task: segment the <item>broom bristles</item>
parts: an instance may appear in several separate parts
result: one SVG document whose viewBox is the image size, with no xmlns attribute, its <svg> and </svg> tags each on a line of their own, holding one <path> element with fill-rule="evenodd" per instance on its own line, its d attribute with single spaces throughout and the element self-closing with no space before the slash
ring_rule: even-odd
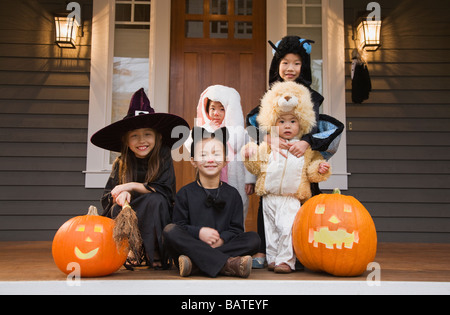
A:
<svg viewBox="0 0 450 315">
<path fill-rule="evenodd" d="M 125 241 L 128 241 L 130 251 L 134 253 L 135 257 L 140 257 L 141 250 L 142 244 L 142 240 L 138 226 L 138 220 L 135 212 L 129 205 L 125 205 L 122 210 L 116 218 L 113 233 L 113 237 L 117 244 L 121 244 Z"/>
</svg>

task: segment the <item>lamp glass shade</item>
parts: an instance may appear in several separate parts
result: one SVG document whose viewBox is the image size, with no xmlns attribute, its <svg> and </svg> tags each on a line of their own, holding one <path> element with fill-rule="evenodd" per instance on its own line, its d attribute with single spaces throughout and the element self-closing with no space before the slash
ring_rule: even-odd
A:
<svg viewBox="0 0 450 315">
<path fill-rule="evenodd" d="M 373 20 L 369 20 L 363 19 L 357 27 L 357 35 L 359 39 L 360 47 L 361 50 L 364 49 L 367 51 L 374 51 L 378 49 L 381 45 L 381 21 Z"/>
<path fill-rule="evenodd" d="M 55 16 L 56 38 L 55 42 L 59 47 L 64 48 L 76 48 L 76 40 L 78 32 L 78 29 L 80 26 L 75 17 L 68 17 L 67 15 L 63 16 L 59 15 L 60 16 Z"/>
</svg>

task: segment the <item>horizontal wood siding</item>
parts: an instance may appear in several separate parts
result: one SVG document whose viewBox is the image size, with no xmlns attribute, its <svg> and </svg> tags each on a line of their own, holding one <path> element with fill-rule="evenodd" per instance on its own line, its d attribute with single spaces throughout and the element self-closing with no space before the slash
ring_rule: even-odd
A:
<svg viewBox="0 0 450 315">
<path fill-rule="evenodd" d="M 64 11 L 67 2 L 63 0 L 6 0 L 0 2 L 0 220 L 0 241 L 13 240 L 51 240 L 59 226 L 71 217 L 86 214 L 88 206 L 92 204 L 98 207 L 101 190 L 84 188 L 84 171 L 86 164 L 86 151 L 90 79 L 90 28 L 92 16 L 92 0 L 77 1 L 82 5 L 82 15 L 84 27 L 84 35 L 76 49 L 60 49 L 54 43 L 53 12 Z"/>
<path fill-rule="evenodd" d="M 351 26 L 369 1 L 345 0 L 347 119 L 353 130 L 347 128 L 348 148 L 349 191 L 345 192 L 358 198 L 368 209 L 374 218 L 380 241 L 450 242 L 450 30 L 449 20 L 450 2 L 446 0 L 379 0 L 382 10 L 383 24 L 381 49 L 367 54 L 373 87 L 370 99 L 362 104 L 352 104 L 351 99 L 351 52 L 354 46 Z M 84 189 L 84 183 L 89 99 L 90 35 L 92 0 L 76 1 L 83 4 L 84 35 L 77 49 L 60 49 L 53 42 L 53 12 L 65 10 L 66 0 L 2 0 L 0 4 L 0 241 L 13 240 L 51 240 L 61 224 L 71 217 L 84 214 L 91 203 L 99 207 L 100 189 Z"/>
<path fill-rule="evenodd" d="M 367 53 L 373 89 L 369 100 L 361 104 L 353 104 L 351 97 L 351 55 L 354 45 L 352 38 L 352 24 L 368 2 L 356 0 L 345 0 L 346 50 L 347 100 L 348 168 L 350 173 L 348 194 L 355 196 L 366 206 L 374 218 L 380 241 L 411 242 L 450 242 L 450 2 L 443 0 L 415 1 L 407 0 L 387 0 L 377 1 L 381 6 L 383 23 L 382 30 L 382 47 L 377 51 Z"/>
</svg>

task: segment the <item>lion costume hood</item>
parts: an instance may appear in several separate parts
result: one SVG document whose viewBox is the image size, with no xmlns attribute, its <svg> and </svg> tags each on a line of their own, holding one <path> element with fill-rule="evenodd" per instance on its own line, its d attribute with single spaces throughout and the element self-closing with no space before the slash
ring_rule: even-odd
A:
<svg viewBox="0 0 450 315">
<path fill-rule="evenodd" d="M 298 158 L 287 152 L 285 158 L 264 141 L 259 145 L 252 143 L 247 144 L 241 151 L 247 170 L 257 176 L 256 193 L 260 196 L 272 195 L 293 196 L 303 203 L 312 196 L 311 183 L 317 183 L 327 180 L 331 174 L 331 170 L 322 175 L 318 171 L 321 163 L 326 161 L 321 154 L 308 148 L 303 157 Z M 316 124 L 316 116 L 308 89 L 302 85 L 292 82 L 281 82 L 273 85 L 272 89 L 267 92 L 261 101 L 260 111 L 257 119 L 260 129 L 268 133 L 277 129 L 272 129 L 280 116 L 286 113 L 293 114 L 299 121 L 299 132 L 295 139 L 286 141 L 290 142 L 299 141 L 303 135 L 310 133 Z M 245 157 L 245 152 L 252 152 L 250 156 Z"/>
<path fill-rule="evenodd" d="M 262 99 L 260 110 L 257 120 L 261 129 L 267 133 L 271 133 L 271 128 L 275 126 L 277 121 L 282 114 L 291 113 L 299 120 L 300 129 L 297 138 L 301 138 L 304 134 L 309 134 L 316 125 L 316 116 L 314 110 L 314 108 L 309 91 L 305 86 L 292 82 L 278 82 L 273 85 L 271 90 L 268 91 Z"/>
</svg>

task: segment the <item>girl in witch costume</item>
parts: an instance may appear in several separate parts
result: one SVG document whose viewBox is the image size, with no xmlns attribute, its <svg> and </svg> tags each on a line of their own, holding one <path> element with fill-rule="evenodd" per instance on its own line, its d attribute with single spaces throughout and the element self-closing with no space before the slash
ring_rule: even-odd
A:
<svg viewBox="0 0 450 315">
<path fill-rule="evenodd" d="M 311 66 L 311 53 L 313 41 L 301 38 L 297 36 L 287 36 L 275 44 L 269 41 L 273 49 L 273 57 L 269 72 L 269 84 L 270 88 L 277 82 L 293 81 L 304 86 L 309 90 L 317 123 L 315 127 L 307 134 L 303 135 L 299 142 L 292 144 L 287 142 L 282 139 L 275 137 L 266 137 L 262 139 L 258 130 L 259 127 L 257 119 L 260 109 L 260 105 L 253 109 L 246 117 L 246 127 L 253 126 L 257 132 L 248 132 L 258 143 L 265 141 L 270 145 L 272 149 L 277 151 L 284 157 L 283 149 L 299 158 L 304 155 L 308 148 L 320 152 L 327 161 L 336 153 L 344 127 L 342 123 L 334 118 L 327 115 L 319 114 L 321 106 L 324 100 L 323 96 L 319 93 L 311 88 L 312 79 Z M 258 232 L 262 240 L 261 248 L 259 253 L 255 255 L 253 264 L 254 268 L 264 268 L 265 262 L 265 246 L 264 223 L 262 211 L 262 202 L 260 199 L 260 206 L 258 212 Z M 311 183 L 312 196 L 322 193 L 321 192 L 317 183 Z"/>
<path fill-rule="evenodd" d="M 164 227 L 171 222 L 171 218 L 175 192 L 175 176 L 171 154 L 172 146 L 181 139 L 171 137 L 172 129 L 178 126 L 190 127 L 184 119 L 174 115 L 162 113 L 155 113 L 143 89 L 139 89 L 132 97 L 127 116 L 122 120 L 116 122 L 100 130 L 92 136 L 91 142 L 95 145 L 104 149 L 122 153 L 114 162 L 110 177 L 106 185 L 101 201 L 104 211 L 102 215 L 115 219 L 118 238 L 124 237 L 128 239 L 130 244 L 130 252 L 128 261 L 132 266 L 140 265 L 144 262 L 153 267 L 168 267 L 168 260 L 163 251 L 162 240 L 162 232 Z M 130 230 L 126 230 L 130 223 L 136 225 Z"/>
<path fill-rule="evenodd" d="M 225 127 L 219 129 L 212 133 L 200 127 L 194 127 L 192 134 L 193 140 L 191 147 L 191 164 L 197 169 L 197 180 L 181 188 L 177 194 L 174 208 L 173 223 L 164 228 L 164 238 L 166 246 L 179 266 L 180 276 L 188 276 L 197 268 L 210 277 L 221 275 L 233 276 L 246 278 L 250 275 L 252 260 L 250 255 L 256 253 L 260 242 L 259 236 L 253 232 L 244 232 L 243 219 L 243 204 L 238 191 L 228 184 L 220 180 L 220 174 L 226 163 L 226 157 L 228 133 Z"/>
</svg>

